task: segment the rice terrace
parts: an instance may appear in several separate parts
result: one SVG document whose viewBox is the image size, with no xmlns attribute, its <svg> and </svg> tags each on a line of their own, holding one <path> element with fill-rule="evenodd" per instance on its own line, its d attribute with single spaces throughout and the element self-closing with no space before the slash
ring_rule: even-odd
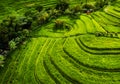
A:
<svg viewBox="0 0 120 84">
<path fill-rule="evenodd" d="M 0 84 L 120 84 L 120 0 L 0 0 Z"/>
</svg>

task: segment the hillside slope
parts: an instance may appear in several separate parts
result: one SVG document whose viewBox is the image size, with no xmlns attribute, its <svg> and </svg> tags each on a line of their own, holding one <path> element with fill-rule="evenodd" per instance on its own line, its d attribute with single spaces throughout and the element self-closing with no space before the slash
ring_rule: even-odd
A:
<svg viewBox="0 0 120 84">
<path fill-rule="evenodd" d="M 90 14 L 85 14 L 81 15 L 76 19 L 74 24 L 72 24 L 72 28 L 70 31 L 64 32 L 53 32 L 52 29 L 53 25 L 51 25 L 51 22 L 45 25 L 33 32 L 32 36 L 27 40 L 19 47 L 8 56 L 10 57 L 6 60 L 5 67 L 1 68 L 0 69 L 0 84 L 119 84 L 120 82 L 120 28 L 120 13 L 119 8 L 120 10 L 120 5 L 118 4 L 113 4 L 115 5 L 105 7 L 103 11 L 97 11 Z M 59 17 L 59 19 L 66 19 L 67 21 L 72 23 L 72 21 L 66 16 L 61 16 L 63 17 Z M 46 0 L 47 1 L 42 3 L 46 4 L 53 4 L 54 0 Z M 107 36 L 98 36 L 94 35 L 98 32 L 103 33 Z M 17 2 L 14 4 L 18 3 L 19 4 L 21 2 Z M 30 0 L 28 0 L 29 3 Z M 73 0 L 71 0 L 72 3 Z M 38 2 L 41 3 L 43 2 Z"/>
</svg>

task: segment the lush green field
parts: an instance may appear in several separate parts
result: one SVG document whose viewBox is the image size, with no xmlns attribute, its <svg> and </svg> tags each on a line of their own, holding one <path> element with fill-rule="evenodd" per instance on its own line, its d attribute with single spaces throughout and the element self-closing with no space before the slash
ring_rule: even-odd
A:
<svg viewBox="0 0 120 84">
<path fill-rule="evenodd" d="M 54 23 L 53 25 L 54 20 L 50 22 L 35 30 L 31 35 L 30 39 L 27 40 L 20 46 L 15 50 L 11 52 L 6 61 L 4 67 L 0 68 L 0 84 L 120 84 L 120 5 L 120 1 L 118 0 L 118 2 L 111 6 L 111 5 L 105 7 L 103 11 L 97 11 L 90 14 L 85 14 L 81 15 L 76 19 L 71 19 L 67 16 L 62 16 L 58 18 L 63 20 L 69 23 L 72 27 L 70 31 L 66 31 L 64 30 L 61 32 L 56 32 L 52 31 Z M 57 0 L 48 0 L 42 1 L 36 0 L 38 1 L 28 0 L 27 1 L 21 0 L 20 2 L 16 2 L 13 0 L 14 7 L 18 5 L 18 10 L 11 5 L 11 7 L 7 7 L 13 9 L 13 12 L 10 11 L 11 14 L 21 15 L 20 11 L 26 11 L 28 6 L 34 6 L 35 3 L 44 5 L 46 7 L 55 5 L 56 1 Z M 97 32 L 110 33 L 117 33 L 117 37 L 111 36 L 98 36 L 100 37 L 95 36 L 96 31 Z M 71 5 L 78 4 L 79 0 L 69 0 L 71 1 Z M 9 3 L 5 2 L 5 0 L 1 0 L 0 2 L 4 1 L 7 5 L 13 3 Z M 9 10 L 8 12 L 4 12 L 5 16 L 9 14 Z M 0 18 L 3 19 L 2 13 L 0 13 Z M 6 6 L 4 11 L 8 10 L 7 8 Z M 3 8 L 4 6 L 6 4 L 3 4 Z M 22 8 L 22 7 L 26 7 L 27 8 Z M 93 1 L 95 0 L 90 0 Z"/>
</svg>

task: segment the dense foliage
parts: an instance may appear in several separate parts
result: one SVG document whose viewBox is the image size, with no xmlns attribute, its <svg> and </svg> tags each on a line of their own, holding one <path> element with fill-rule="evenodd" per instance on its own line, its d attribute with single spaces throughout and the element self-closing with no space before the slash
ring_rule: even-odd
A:
<svg viewBox="0 0 120 84">
<path fill-rule="evenodd" d="M 29 0 L 21 2 L 20 0 L 19 4 L 13 0 L 18 7 L 15 11 L 18 10 L 18 15 L 13 10 L 13 13 L 3 18 L 0 23 L 0 84 L 119 84 L 120 82 L 120 34 L 120 0 L 88 0 L 45 0 L 35 1 Z M 13 2 L 9 3 L 10 4 Z M 0 5 L 3 6 L 5 5 Z"/>
</svg>

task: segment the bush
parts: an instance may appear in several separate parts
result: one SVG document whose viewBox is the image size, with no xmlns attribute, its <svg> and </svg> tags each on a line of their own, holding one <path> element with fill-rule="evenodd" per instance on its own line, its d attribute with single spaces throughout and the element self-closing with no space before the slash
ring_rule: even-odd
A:
<svg viewBox="0 0 120 84">
<path fill-rule="evenodd" d="M 22 33 L 25 37 L 28 36 L 29 36 L 29 30 L 27 29 L 23 29 Z"/>
<path fill-rule="evenodd" d="M 67 2 L 63 0 L 64 1 L 59 1 L 56 6 L 55 8 L 58 10 L 65 11 L 68 7 L 69 9 L 69 5 L 68 2 Z"/>
<path fill-rule="evenodd" d="M 43 6 L 39 5 L 34 8 L 39 12 L 41 12 L 43 10 Z"/>
<path fill-rule="evenodd" d="M 97 32 L 96 31 L 95 36 L 98 37 L 102 36 L 101 32 Z"/>
<path fill-rule="evenodd" d="M 90 13 L 94 11 L 95 9 L 95 7 L 93 5 L 89 4 L 84 4 L 82 7 L 82 12 L 85 13 Z"/>
<path fill-rule="evenodd" d="M 110 37 L 113 38 L 113 34 L 111 33 L 110 32 Z"/>
<path fill-rule="evenodd" d="M 9 41 L 9 46 L 10 50 L 13 50 L 17 48 L 16 43 L 14 40 L 10 40 L 12 41 Z"/>
<path fill-rule="evenodd" d="M 39 19 L 37 21 L 38 25 L 43 25 L 43 24 L 48 22 L 50 16 L 49 15 L 46 11 L 44 14 L 43 12 L 43 15 L 37 18 Z"/>
<path fill-rule="evenodd" d="M 16 45 L 17 43 L 18 45 L 21 41 L 21 38 L 19 37 L 15 38 Z"/>
<path fill-rule="evenodd" d="M 0 61 L 5 59 L 3 55 L 0 55 Z"/>
<path fill-rule="evenodd" d="M 52 18 L 56 18 L 60 16 L 62 15 L 60 14 L 62 14 L 60 10 L 53 9 L 51 14 Z"/>
<path fill-rule="evenodd" d="M 109 37 L 113 38 L 114 37 L 118 37 L 118 34 L 113 32 L 106 32 L 108 33 L 104 32 L 97 32 L 96 31 L 95 36 L 100 37 Z"/>
<path fill-rule="evenodd" d="M 97 32 L 96 31 L 95 36 L 99 37 L 102 36 L 108 36 L 106 32 Z"/>
<path fill-rule="evenodd" d="M 55 26 L 54 29 L 55 27 L 54 31 L 55 30 L 61 29 L 59 30 L 64 29 L 64 21 L 58 20 L 58 18 L 55 22 Z"/>
<path fill-rule="evenodd" d="M 23 14 L 26 16 L 31 16 L 32 15 L 32 11 L 30 10 L 27 11 Z"/>
<path fill-rule="evenodd" d="M 69 8 L 65 10 L 65 14 L 69 15 L 73 13 L 72 12 Z"/>
<path fill-rule="evenodd" d="M 70 25 L 66 24 L 65 27 L 66 30 L 69 31 L 70 31 L 71 28 Z"/>
<path fill-rule="evenodd" d="M 89 4 L 84 4 L 82 7 L 82 9 L 87 9 L 87 10 L 91 9 L 95 9 L 95 7 L 93 5 Z"/>
<path fill-rule="evenodd" d="M 81 12 L 81 6 L 79 5 L 77 5 L 72 9 L 73 13 Z"/>
<path fill-rule="evenodd" d="M 103 5 L 107 5 L 108 3 L 108 1 L 106 0 L 102 1 L 104 0 L 98 0 L 98 2 L 97 0 L 95 4 L 96 10 L 101 9 L 105 6 Z"/>
<path fill-rule="evenodd" d="M 118 35 L 119 34 L 115 33 L 115 37 L 118 37 Z"/>
<path fill-rule="evenodd" d="M 32 21 L 30 18 L 26 18 L 23 23 L 22 25 L 22 29 L 31 29 Z"/>
<path fill-rule="evenodd" d="M 34 18 L 40 13 L 36 10 L 29 9 L 31 10 L 27 10 L 24 14 L 25 17 L 29 17 L 34 19 Z"/>
<path fill-rule="evenodd" d="M 0 55 L 0 66 L 3 67 L 4 66 L 4 62 L 5 58 L 3 55 Z"/>
<path fill-rule="evenodd" d="M 23 17 L 19 18 L 19 20 L 17 22 L 17 27 L 16 28 L 19 32 L 19 30 L 22 31 L 22 29 L 31 29 L 32 22 L 32 18 L 29 17 L 25 18 L 27 17 Z"/>
<path fill-rule="evenodd" d="M 65 30 L 69 31 L 71 27 L 69 27 L 71 26 L 64 21 L 62 21 L 58 19 L 55 21 L 55 26 L 53 28 L 54 31 L 61 30 L 67 29 Z"/>
</svg>

